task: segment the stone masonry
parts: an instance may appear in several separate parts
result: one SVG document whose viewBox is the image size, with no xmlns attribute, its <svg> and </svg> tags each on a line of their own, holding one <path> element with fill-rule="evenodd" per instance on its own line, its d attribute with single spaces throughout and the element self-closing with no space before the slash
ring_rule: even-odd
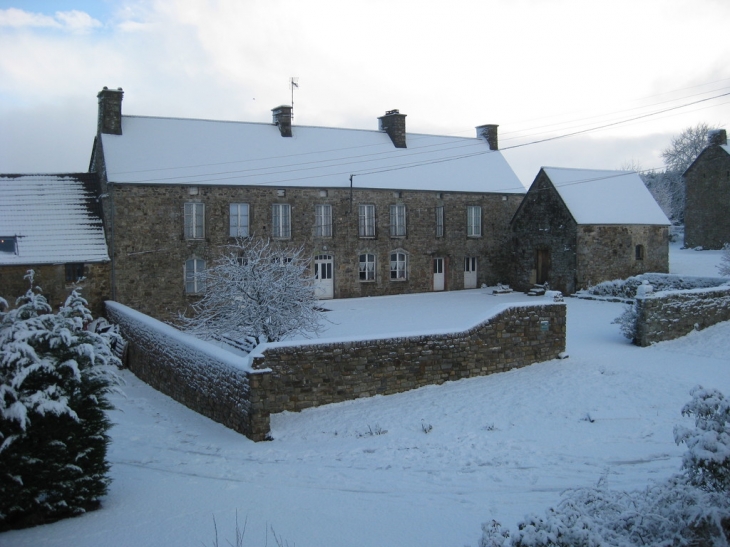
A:
<svg viewBox="0 0 730 547">
<path fill-rule="evenodd" d="M 690 247 L 702 246 L 706 249 L 720 249 L 726 243 L 730 243 L 730 153 L 727 148 L 727 141 L 725 129 L 714 133 L 716 140 L 707 147 L 687 170 L 684 175 L 686 186 L 685 223 L 685 246 Z"/>
<path fill-rule="evenodd" d="M 464 289 L 464 257 L 476 257 L 478 264 L 477 286 L 507 281 L 510 257 L 507 251 L 508 223 L 523 196 L 511 195 L 356 189 L 280 188 L 233 186 L 203 186 L 193 188 L 180 185 L 156 186 L 116 184 L 106 189 L 110 197 L 106 200 L 109 238 L 114 237 L 114 276 L 116 287 L 115 300 L 159 319 L 171 320 L 197 296 L 184 294 L 184 262 L 194 257 L 211 263 L 236 240 L 229 237 L 229 203 L 249 203 L 251 235 L 268 239 L 271 235 L 272 203 L 291 204 L 292 237 L 277 243 L 284 246 L 303 247 L 310 256 L 328 254 L 334 259 L 334 298 L 341 298 L 425 292 L 433 290 L 433 258 L 442 257 L 445 263 L 445 290 Z M 205 208 L 205 233 L 202 239 L 186 239 L 184 235 L 184 207 L 187 202 L 203 203 Z M 358 234 L 358 207 L 360 203 L 376 205 L 376 231 L 374 238 L 360 238 Z M 315 204 L 329 204 L 332 208 L 332 237 L 315 237 Z M 406 204 L 406 237 L 390 237 L 390 204 Z M 408 254 L 407 280 L 390 280 L 390 252 L 400 249 Z M 482 207 L 482 237 L 467 237 L 467 209 L 470 204 Z M 376 255 L 375 281 L 359 281 L 358 260 L 362 252 Z M 435 207 L 444 207 L 445 228 L 443 237 L 436 237 Z"/>
<path fill-rule="evenodd" d="M 566 310 L 564 304 L 539 305 L 510 307 L 467 331 L 450 334 L 337 343 L 271 347 L 266 349 L 261 357 L 254 357 L 253 367 L 263 372 L 250 375 L 253 438 L 259 440 L 269 433 L 269 414 L 285 411 L 292 411 L 364 397 L 393 394 L 429 385 L 505 371 L 556 358 L 565 350 Z"/>
<path fill-rule="evenodd" d="M 636 344 L 643 347 L 662 341 L 675 339 L 685 335 L 694 330 L 701 330 L 720 322 L 730 320 L 730 287 L 724 286 L 716 288 L 660 292 L 636 297 L 637 319 Z"/>
<path fill-rule="evenodd" d="M 285 411 L 299 411 L 306 408 L 380 394 L 392 394 L 428 385 L 500 372 L 555 358 L 565 349 L 566 331 L 566 307 L 561 302 L 509 307 L 467 331 L 449 334 L 334 343 L 306 343 L 286 346 L 279 344 L 267 348 L 253 362 L 254 371 L 248 372 L 233 363 L 237 358 L 217 348 L 207 351 L 200 341 L 124 306 L 111 302 L 106 306 L 110 319 L 119 325 L 128 342 L 127 365 L 142 380 L 186 406 L 257 441 L 268 439 L 270 414 Z"/>
<path fill-rule="evenodd" d="M 63 304 L 74 288 L 79 289 L 79 293 L 89 304 L 89 308 L 94 317 L 102 316 L 104 309 L 103 301 L 110 296 L 110 262 L 103 263 L 84 263 L 84 278 L 76 283 L 66 282 L 65 264 L 54 264 L 7 266 L 0 267 L 0 286 L 2 290 L 1 296 L 7 300 L 10 306 L 14 306 L 15 298 L 24 295 L 30 286 L 28 282 L 24 277 L 31 268 L 34 272 L 34 286 L 38 286 L 52 308 L 56 311 Z"/>
</svg>

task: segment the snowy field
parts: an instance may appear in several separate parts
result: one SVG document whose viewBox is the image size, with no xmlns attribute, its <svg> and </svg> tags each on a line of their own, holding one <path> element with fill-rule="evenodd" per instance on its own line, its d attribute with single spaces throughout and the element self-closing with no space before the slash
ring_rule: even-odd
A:
<svg viewBox="0 0 730 547">
<path fill-rule="evenodd" d="M 475 546 L 482 522 L 497 519 L 510 528 L 528 512 L 543 512 L 566 488 L 595 485 L 602 478 L 615 489 L 642 488 L 647 482 L 679 471 L 683 449 L 675 445 L 671 430 L 676 423 L 691 424 L 679 414 L 694 384 L 715 387 L 730 396 L 730 322 L 645 349 L 630 345 L 611 322 L 622 310 L 622 304 L 568 299 L 568 359 L 543 363 L 502 374 L 433 386 L 402 394 L 355 401 L 271 417 L 273 442 L 255 443 L 188 410 L 150 388 L 125 371 L 125 396 L 114 396 L 111 458 L 113 483 L 101 509 L 81 517 L 31 529 L 0 534 L 1 546 L 212 546 L 216 519 L 220 546 L 234 541 L 235 518 L 247 523 L 244 546 L 275 545 L 271 528 L 290 545 L 301 547 L 365 546 Z M 405 332 L 431 324 L 440 329 L 450 322 L 467 321 L 487 302 L 505 303 L 519 295 L 495 297 L 476 291 L 327 302 L 332 320 L 326 338 L 346 335 L 347 317 L 356 316 L 359 335 L 376 335 L 396 327 Z M 672 273 L 715 276 L 720 252 L 681 250 L 672 245 Z M 410 301 L 419 318 L 404 322 L 395 318 Z"/>
</svg>

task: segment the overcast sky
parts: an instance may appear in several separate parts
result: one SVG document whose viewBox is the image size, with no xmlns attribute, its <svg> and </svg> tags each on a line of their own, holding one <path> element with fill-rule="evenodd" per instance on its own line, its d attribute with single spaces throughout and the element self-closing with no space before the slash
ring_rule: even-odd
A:
<svg viewBox="0 0 730 547">
<path fill-rule="evenodd" d="M 407 131 L 474 137 L 476 125 L 499 123 L 500 148 L 522 181 L 529 185 L 542 165 L 616 169 L 633 162 L 644 168 L 662 167 L 660 152 L 680 130 L 701 122 L 730 128 L 730 41 L 726 27 L 730 21 L 730 3 L 726 0 L 400 0 L 170 0 L 148 1 L 106 0 L 0 0 L 0 173 L 87 171 L 96 125 L 97 93 L 103 86 L 124 88 L 124 114 L 270 122 L 272 107 L 291 102 L 289 77 L 299 77 L 299 87 L 295 92 L 295 124 L 377 129 L 377 117 L 394 108 L 407 115 Z M 527 143 L 610 125 L 577 135 L 536 144 Z"/>
</svg>

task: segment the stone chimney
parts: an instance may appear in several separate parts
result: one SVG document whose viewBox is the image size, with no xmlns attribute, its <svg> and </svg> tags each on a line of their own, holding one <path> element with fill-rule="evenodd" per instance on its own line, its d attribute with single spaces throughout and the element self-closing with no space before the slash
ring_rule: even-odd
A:
<svg viewBox="0 0 730 547">
<path fill-rule="evenodd" d="M 490 150 L 499 150 L 498 143 L 498 125 L 494 124 L 486 124 L 488 125 L 476 126 L 477 138 L 479 138 L 487 141 L 489 145 Z"/>
<path fill-rule="evenodd" d="M 122 135 L 122 101 L 124 92 L 121 87 L 116 90 L 110 90 L 105 86 L 98 94 L 98 115 L 97 132 L 100 133 Z"/>
<path fill-rule="evenodd" d="M 292 137 L 292 106 L 286 105 L 282 105 L 272 109 L 273 120 L 273 124 L 278 126 L 282 137 Z"/>
<path fill-rule="evenodd" d="M 719 145 L 727 145 L 727 135 L 725 129 L 719 129 L 715 130 L 708 131 L 707 141 L 708 139 L 708 146 Z"/>
<path fill-rule="evenodd" d="M 399 114 L 399 110 L 395 109 L 396 110 L 386 111 L 385 115 L 379 118 L 379 129 L 386 132 L 388 134 L 396 148 L 406 148 L 406 126 L 405 122 L 406 114 Z"/>
</svg>

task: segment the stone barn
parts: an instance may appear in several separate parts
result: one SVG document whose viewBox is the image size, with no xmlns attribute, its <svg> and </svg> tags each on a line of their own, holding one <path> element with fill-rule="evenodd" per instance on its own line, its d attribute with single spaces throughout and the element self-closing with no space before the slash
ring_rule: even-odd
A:
<svg viewBox="0 0 730 547">
<path fill-rule="evenodd" d="M 39 286 L 51 306 L 56 310 L 75 287 L 80 289 L 95 316 L 103 313 L 103 300 L 110 297 L 110 264 L 99 203 L 95 191 L 99 181 L 94 173 L 67 174 L 18 175 L 13 174 L 0 175 L 0 295 L 13 305 L 15 298 L 24 294 L 30 286 L 24 275 L 31 269 L 35 271 L 34 285 Z"/>
<path fill-rule="evenodd" d="M 706 249 L 721 249 L 725 243 L 730 242 L 730 149 L 727 144 L 726 129 L 710 132 L 708 139 L 708 145 L 684 173 L 686 188 L 685 217 L 685 247 L 702 247 Z"/>
<path fill-rule="evenodd" d="M 636 172 L 543 167 L 538 174 L 511 221 L 513 262 L 512 284 L 520 291 L 547 282 L 551 288 L 569 294 L 606 280 L 624 278 L 646 272 L 668 272 L 668 232 L 670 223 Z"/>
</svg>

